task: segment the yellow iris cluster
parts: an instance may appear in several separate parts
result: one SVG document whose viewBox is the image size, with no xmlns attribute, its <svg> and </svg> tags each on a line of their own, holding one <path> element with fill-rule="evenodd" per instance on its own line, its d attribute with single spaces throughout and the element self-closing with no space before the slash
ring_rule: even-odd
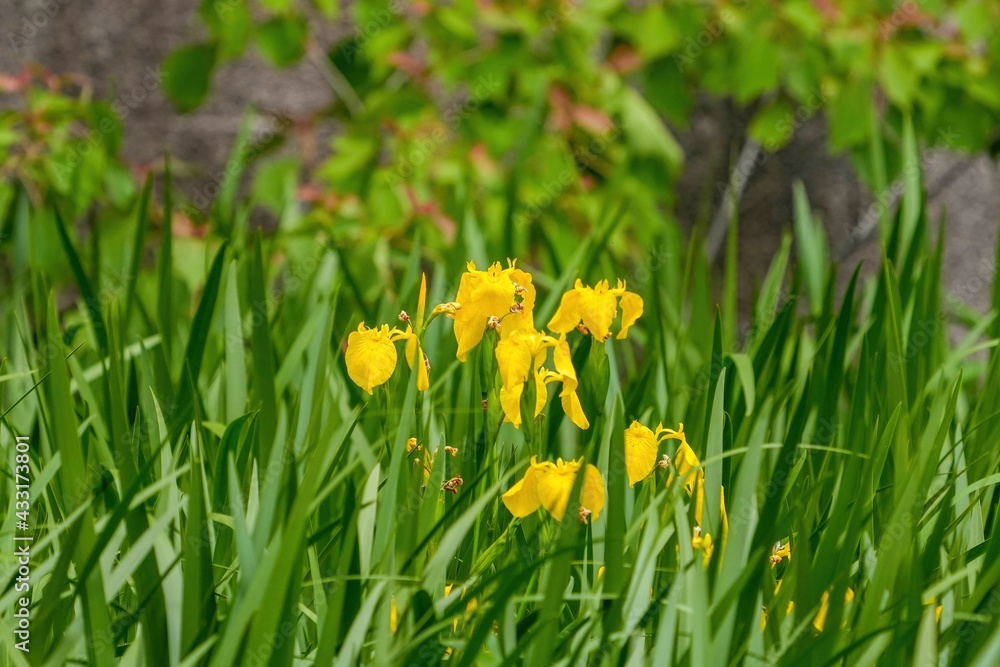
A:
<svg viewBox="0 0 1000 667">
<path fill-rule="evenodd" d="M 545 408 L 547 386 L 555 381 L 561 383 L 560 399 L 565 413 L 574 424 L 583 429 L 590 426 L 577 393 L 578 379 L 572 360 L 566 334 L 575 328 L 593 333 L 597 340 L 603 341 L 610 336 L 610 329 L 621 305 L 621 325 L 617 338 L 625 338 L 629 329 L 643 313 L 642 297 L 625 289 L 625 283 L 619 279 L 613 289 L 606 280 L 590 288 L 577 279 L 574 287 L 564 295 L 547 328 L 559 338 L 535 330 L 533 313 L 536 297 L 531 275 L 509 260 L 506 269 L 497 261 L 486 270 L 478 270 L 472 261 L 461 278 L 455 301 L 435 306 L 427 323 L 441 314 L 453 318 L 458 360 L 465 362 L 468 353 L 481 342 L 487 330 L 494 329 L 500 335 L 495 352 L 501 379 L 500 399 L 506 420 L 519 427 L 522 422 L 520 402 L 526 383 L 535 382 L 535 417 Z M 416 319 L 412 326 L 405 312 L 399 317 L 408 324 L 405 330 L 390 327 L 367 328 L 363 322 L 349 336 L 345 359 L 350 378 L 367 392 L 389 380 L 397 364 L 396 341 L 405 340 L 408 365 L 418 373 L 418 390 L 429 388 L 429 363 L 419 343 L 425 324 L 426 279 L 422 278 Z M 551 349 L 554 369 L 545 367 Z"/>
<path fill-rule="evenodd" d="M 621 308 L 620 326 L 616 337 L 622 340 L 644 311 L 642 297 L 626 290 L 625 281 L 618 280 L 613 288 L 606 279 L 588 287 L 578 279 L 573 288 L 565 293 L 547 328 L 554 336 L 535 329 L 534 310 L 537 294 L 530 274 L 509 260 L 506 269 L 498 262 L 481 271 L 471 261 L 462 275 L 455 300 L 435 307 L 425 323 L 426 279 L 422 280 L 415 323 L 403 312 L 399 318 L 408 324 L 404 331 L 387 325 L 369 329 L 362 324 L 350 334 L 345 358 L 350 378 L 367 392 L 389 380 L 397 364 L 396 341 L 405 341 L 407 362 L 418 373 L 417 388 L 424 391 L 429 385 L 429 366 L 420 342 L 427 323 L 441 314 L 453 318 L 458 360 L 465 362 L 468 353 L 479 345 L 488 330 L 494 330 L 498 337 L 494 352 L 501 381 L 499 396 L 505 420 L 519 428 L 523 421 L 521 401 L 526 386 L 532 381 L 535 392 L 534 414 L 529 419 L 539 415 L 546 404 L 548 384 L 561 383 L 560 398 L 565 415 L 581 430 L 591 426 L 577 393 L 579 382 L 566 335 L 575 329 L 604 343 L 611 335 L 611 328 Z M 578 472 L 583 471 L 579 500 L 580 519 L 585 522 L 599 517 L 605 503 L 604 480 L 598 468 L 581 460 L 540 462 L 533 458 L 523 478 L 503 495 L 503 501 L 515 517 L 524 517 L 542 508 L 560 521 L 566 512 Z M 634 472 L 629 466 L 630 482 Z"/>
</svg>

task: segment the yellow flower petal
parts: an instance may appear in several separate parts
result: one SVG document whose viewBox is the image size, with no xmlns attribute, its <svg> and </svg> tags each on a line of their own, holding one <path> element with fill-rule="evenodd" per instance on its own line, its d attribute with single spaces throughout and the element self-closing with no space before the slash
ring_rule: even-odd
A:
<svg viewBox="0 0 1000 667">
<path fill-rule="evenodd" d="M 585 430 L 589 428 L 590 424 L 584 412 L 579 396 L 576 392 L 572 392 L 561 397 L 561 404 L 564 412 L 571 422 L 579 428 Z"/>
<path fill-rule="evenodd" d="M 350 378 L 370 395 L 374 387 L 383 384 L 391 377 L 397 362 L 397 354 L 393 340 L 402 333 L 395 329 L 391 330 L 385 324 L 379 329 L 367 329 L 361 321 L 357 330 L 348 336 L 348 345 L 345 355 L 345 360 Z"/>
<path fill-rule="evenodd" d="M 829 591 L 823 591 L 821 598 L 820 607 L 813 621 L 813 626 L 818 632 L 822 632 L 824 629 L 829 607 Z"/>
<path fill-rule="evenodd" d="M 674 459 L 678 474 L 689 494 L 693 493 L 698 479 L 703 479 L 704 475 L 704 471 L 699 468 L 700 461 L 686 440 L 683 435 L 683 425 L 680 431 L 675 435 L 667 435 L 672 438 L 679 437 L 681 443 L 678 447 L 675 454 Z M 697 469 L 697 473 L 692 472 Z"/>
<path fill-rule="evenodd" d="M 581 291 L 582 282 L 578 279 L 575 286 L 572 290 L 568 291 L 562 296 L 559 307 L 549 322 L 547 328 L 553 332 L 563 334 L 573 330 L 581 320 Z"/>
<path fill-rule="evenodd" d="M 520 398 L 523 392 L 523 386 L 530 376 L 534 376 L 536 383 L 536 398 L 535 415 L 544 407 L 546 396 L 544 384 L 540 379 L 538 373 L 546 357 L 546 350 L 556 344 L 555 339 L 531 329 L 516 332 L 498 342 L 495 352 L 502 383 L 501 392 L 501 404 L 507 419 L 518 428 L 522 420 L 520 405 Z"/>
<path fill-rule="evenodd" d="M 486 271 L 478 271 L 474 263 L 469 261 L 467 272 L 462 275 L 456 300 L 462 307 L 454 312 L 456 338 L 458 345 L 457 358 L 465 362 L 467 353 L 481 342 L 489 317 L 496 317 L 502 320 L 501 339 L 515 332 L 534 328 L 532 312 L 536 296 L 535 290 L 531 283 L 531 276 L 522 270 L 516 269 L 512 261 L 506 270 L 497 262 Z M 519 293 L 521 312 L 511 313 L 511 307 Z"/>
<path fill-rule="evenodd" d="M 544 470 L 538 480 L 536 488 L 539 500 L 544 508 L 555 518 L 561 521 L 565 513 L 573 487 L 576 473 L 581 464 L 576 461 L 564 462 L 560 459 L 556 464 Z"/>
<path fill-rule="evenodd" d="M 653 471 L 657 464 L 657 456 L 658 444 L 656 436 L 653 431 L 637 421 L 633 421 L 624 434 L 625 464 L 630 487 L 634 487 L 637 482 L 645 478 Z"/>
<path fill-rule="evenodd" d="M 412 369 L 417 362 L 417 385 L 419 391 L 426 391 L 429 387 L 429 375 L 427 358 L 420 347 L 418 339 L 415 333 L 413 333 L 411 327 L 407 326 L 406 332 L 402 335 L 406 340 L 405 352 L 408 365 Z M 419 362 L 416 361 L 418 350 L 419 352 Z"/>
<path fill-rule="evenodd" d="M 617 313 L 619 297 L 623 299 L 623 311 L 622 328 L 618 337 L 623 339 L 627 334 L 628 328 L 632 326 L 642 313 L 642 300 L 638 295 L 625 291 L 625 284 L 619 280 L 615 288 L 610 288 L 607 280 L 602 280 L 593 287 L 586 286 L 578 278 L 572 289 L 563 295 L 559 307 L 547 327 L 555 333 L 567 333 L 582 322 L 598 341 L 604 341 L 609 334 L 610 327 Z"/>
<path fill-rule="evenodd" d="M 524 476 L 502 495 L 502 501 L 514 517 L 523 518 L 538 510 L 541 504 L 537 494 L 537 483 L 540 475 L 550 464 L 537 464 L 534 456 Z"/>
<path fill-rule="evenodd" d="M 588 429 L 590 424 L 584 412 L 576 390 L 578 386 L 578 380 L 572 361 L 572 357 L 569 345 L 563 335 L 553 349 L 553 359 L 556 370 L 556 374 L 550 374 L 546 382 L 556 379 L 562 382 L 562 389 L 560 395 L 563 409 L 568 418 L 578 427 L 582 429 Z"/>
<path fill-rule="evenodd" d="M 416 319 L 416 327 L 419 331 L 423 325 L 426 307 L 426 294 L 427 290 L 426 283 L 426 274 L 422 273 L 421 276 L 421 283 L 418 298 L 418 303 Z"/>
<path fill-rule="evenodd" d="M 596 522 L 604 508 L 606 499 L 604 479 L 599 469 L 595 466 L 591 464 L 587 464 L 584 473 L 584 477 L 580 494 L 580 504 L 592 513 L 592 520 Z"/>
<path fill-rule="evenodd" d="M 643 312 L 643 301 L 640 296 L 632 292 L 624 291 L 624 284 L 623 291 L 620 298 L 620 303 L 622 310 L 621 330 L 615 338 L 622 339 L 626 338 L 629 328 L 636 322 Z"/>
</svg>

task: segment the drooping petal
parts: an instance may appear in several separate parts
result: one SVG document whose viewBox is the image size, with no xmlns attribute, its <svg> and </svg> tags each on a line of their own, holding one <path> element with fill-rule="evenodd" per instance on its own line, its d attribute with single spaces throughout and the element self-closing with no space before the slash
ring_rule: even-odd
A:
<svg viewBox="0 0 1000 667">
<path fill-rule="evenodd" d="M 568 505 L 579 463 L 573 461 L 566 463 L 561 461 L 554 466 L 543 471 L 538 480 L 536 487 L 538 498 L 542 505 L 554 518 L 561 521 Z"/>
<path fill-rule="evenodd" d="M 645 478 L 653 471 L 657 464 L 657 457 L 658 445 L 656 437 L 653 431 L 637 421 L 633 421 L 624 434 L 625 462 L 630 487 L 634 487 L 637 482 Z"/>
<path fill-rule="evenodd" d="M 694 492 L 697 479 L 695 478 L 704 476 L 704 471 L 699 469 L 696 475 L 693 471 L 700 466 L 700 461 L 691 448 L 686 439 L 682 439 L 680 444 L 677 449 L 674 459 L 678 474 L 689 494 Z M 672 477 L 668 482 L 672 482 Z"/>
<path fill-rule="evenodd" d="M 397 363 L 397 353 L 388 326 L 383 325 L 380 329 L 367 329 L 362 321 L 357 330 L 348 336 L 348 346 L 344 357 L 350 378 L 367 393 L 372 394 L 372 389 L 384 383 L 391 377 Z"/>
<path fill-rule="evenodd" d="M 522 421 L 520 403 L 524 385 L 523 383 L 517 383 L 515 384 L 502 386 L 499 392 L 499 396 L 505 419 L 513 424 L 518 429 Z"/>
<path fill-rule="evenodd" d="M 573 330 L 582 319 L 580 306 L 583 283 L 577 278 L 574 288 L 566 292 L 562 297 L 559 306 L 546 327 L 553 332 L 563 334 Z"/>
<path fill-rule="evenodd" d="M 540 472 L 544 467 L 536 464 L 534 457 L 524 476 L 502 495 L 502 501 L 514 517 L 523 518 L 537 511 L 541 505 L 537 493 L 537 483 Z"/>
<path fill-rule="evenodd" d="M 604 507 L 606 498 L 605 493 L 605 483 L 600 471 L 597 467 L 591 464 L 587 464 L 585 468 L 584 477 L 580 494 L 580 504 L 592 513 L 592 520 L 596 521 Z"/>
<path fill-rule="evenodd" d="M 408 326 L 403 336 L 406 340 L 405 353 L 408 365 L 412 371 L 416 362 L 417 366 L 417 386 L 419 391 L 425 391 L 429 386 L 429 375 L 427 359 L 421 348 L 416 334 L 412 332 L 411 326 Z M 419 355 L 419 363 L 417 360 Z"/>
<path fill-rule="evenodd" d="M 577 393 L 578 381 L 572 359 L 570 348 L 565 336 L 561 336 L 553 351 L 553 361 L 562 383 L 562 387 L 560 395 L 563 409 L 568 418 L 578 427 L 586 430 L 590 425 L 589 421 L 584 413 L 581 402 Z"/>
<path fill-rule="evenodd" d="M 629 328 L 636 322 L 643 312 L 643 300 L 639 295 L 628 291 L 623 291 L 620 297 L 620 305 L 622 310 L 621 323 L 621 329 L 615 338 L 622 339 L 626 338 Z"/>
<path fill-rule="evenodd" d="M 589 421 L 584 412 L 579 396 L 576 392 L 572 392 L 561 397 L 561 403 L 566 416 L 579 428 L 583 430 L 588 429 L 590 425 Z"/>
<path fill-rule="evenodd" d="M 531 345 L 518 334 L 499 341 L 496 346 L 495 353 L 499 372 L 504 386 L 509 386 L 525 382 L 532 370 L 533 357 Z"/>
</svg>

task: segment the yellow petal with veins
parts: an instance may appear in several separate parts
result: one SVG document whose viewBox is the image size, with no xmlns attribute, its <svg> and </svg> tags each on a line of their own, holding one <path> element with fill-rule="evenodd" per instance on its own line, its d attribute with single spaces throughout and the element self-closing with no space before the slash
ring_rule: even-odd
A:
<svg viewBox="0 0 1000 667">
<path fill-rule="evenodd" d="M 368 329 L 361 321 L 357 330 L 349 334 L 345 360 L 350 378 L 367 393 L 371 394 L 374 387 L 385 383 L 391 377 L 397 362 L 397 354 L 393 341 L 404 334 L 396 329 L 390 330 L 386 324 L 378 329 Z"/>
<path fill-rule="evenodd" d="M 656 436 L 652 430 L 637 421 L 633 421 L 624 434 L 625 464 L 630 487 L 634 487 L 637 482 L 645 478 L 653 471 L 657 464 L 657 458 L 658 444 Z"/>
</svg>

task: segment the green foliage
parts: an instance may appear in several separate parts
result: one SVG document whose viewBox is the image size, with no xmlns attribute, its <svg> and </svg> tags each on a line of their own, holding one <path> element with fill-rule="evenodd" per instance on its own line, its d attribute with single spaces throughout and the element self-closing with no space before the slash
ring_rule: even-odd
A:
<svg viewBox="0 0 1000 667">
<path fill-rule="evenodd" d="M 997 508 L 1000 362 L 994 312 L 968 320 L 967 339 L 952 347 L 948 332 L 965 306 L 941 295 L 941 247 L 930 242 L 919 196 L 904 244 L 904 212 L 891 227 L 881 274 L 852 281 L 841 299 L 803 188 L 796 189 L 795 242 L 803 261 L 791 272 L 789 236 L 760 291 L 749 328 L 739 331 L 717 311 L 706 259 L 669 224 L 658 228 L 650 251 L 624 262 L 606 244 L 624 217 L 615 209 L 575 244 L 560 238 L 521 262 L 539 288 L 536 325 L 543 325 L 572 281 L 624 277 L 645 302 L 645 312 L 626 340 L 600 343 L 571 332 L 581 394 L 592 427 L 582 432 L 566 420 L 554 395 L 540 417 L 516 429 L 501 422 L 488 341 L 460 364 L 448 319 L 432 321 L 420 343 L 432 366 L 429 391 L 419 393 L 405 363 L 369 397 L 347 376 L 343 343 L 359 322 L 389 322 L 403 309 L 416 314 L 421 272 L 428 276 L 428 306 L 453 299 L 466 258 L 485 266 L 494 253 L 433 247 L 414 237 L 407 251 L 354 252 L 331 232 L 289 228 L 265 237 L 228 224 L 228 237 L 186 238 L 173 232 L 168 169 L 162 206 L 146 184 L 124 244 L 111 241 L 94 225 L 86 245 L 54 211 L 17 184 L 8 247 L 38 258 L 53 250 L 68 264 L 79 302 L 66 309 L 61 289 L 32 262 L 10 264 L 13 279 L 1 298 L 0 439 L 31 438 L 32 664 L 294 664 L 434 664 L 448 657 L 460 664 L 867 664 L 990 664 L 998 638 Z M 571 511 L 563 524 L 542 513 L 514 520 L 500 498 L 540 446 L 547 456 L 588 457 L 607 479 L 607 503 L 599 519 L 582 526 Z M 630 421 L 681 423 L 705 473 L 704 533 L 715 537 L 711 560 L 694 541 L 694 500 L 660 468 L 630 489 L 624 472 L 623 432 Z M 0 490 L 2 539 L 14 534 L 14 480 L 7 474 Z M 10 630 L 15 592 L 9 584 L 0 595 L 0 619 Z M 26 664 L 7 631 L 3 639 L 10 664 Z M 156 266 L 139 259 L 154 241 L 163 248 Z M 770 562 L 775 542 L 790 546 L 792 557 Z M 18 563 L 5 560 L 2 579 L 12 583 Z M 728 531 L 722 528 L 721 488 L 725 490 Z M 460 474 L 457 494 L 442 488 Z"/>
</svg>

